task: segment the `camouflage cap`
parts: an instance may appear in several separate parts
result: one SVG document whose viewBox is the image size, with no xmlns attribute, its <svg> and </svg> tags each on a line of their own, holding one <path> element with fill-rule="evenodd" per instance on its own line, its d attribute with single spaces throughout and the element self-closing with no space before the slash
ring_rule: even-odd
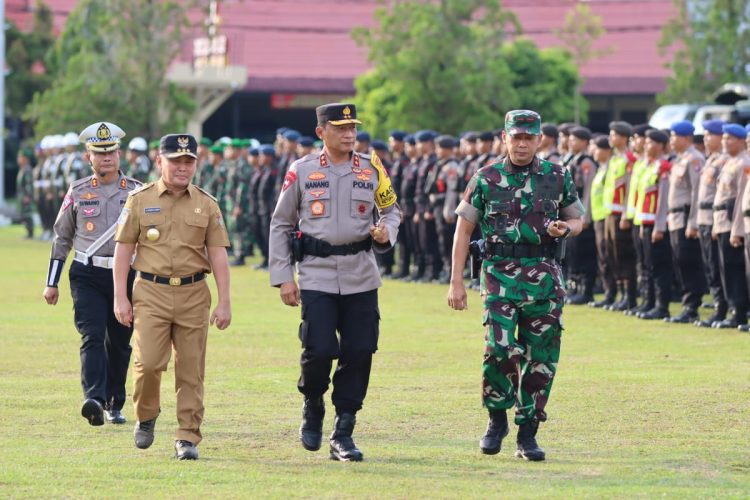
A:
<svg viewBox="0 0 750 500">
<path fill-rule="evenodd" d="M 541 118 L 539 114 L 534 111 L 528 110 L 513 110 L 506 113 L 505 118 L 505 132 L 512 136 L 519 133 L 534 135 L 541 135 Z"/>
</svg>

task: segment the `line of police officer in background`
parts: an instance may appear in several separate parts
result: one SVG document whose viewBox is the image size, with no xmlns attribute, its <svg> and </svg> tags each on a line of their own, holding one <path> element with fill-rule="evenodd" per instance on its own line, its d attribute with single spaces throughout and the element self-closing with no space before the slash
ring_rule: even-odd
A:
<svg viewBox="0 0 750 500">
<path fill-rule="evenodd" d="M 588 128 L 568 123 L 559 125 L 544 124 L 539 156 L 569 167 L 587 211 L 584 232 L 570 242 L 564 266 L 570 290 L 567 302 L 622 312 L 644 319 L 657 319 L 722 328 L 747 327 L 748 297 L 745 269 L 750 270 L 750 238 L 745 238 L 745 219 L 750 232 L 750 193 L 745 196 L 746 175 L 750 174 L 750 158 L 746 149 L 747 129 L 713 120 L 704 123 L 704 135 L 695 135 L 691 122 L 676 122 L 670 130 L 655 130 L 646 125 L 611 122 L 609 135 L 593 134 Z M 411 134 L 397 130 L 390 132 L 388 142 L 373 140 L 366 131 L 357 134 L 356 152 L 378 154 L 389 173 L 404 214 L 397 249 L 379 257 L 382 275 L 405 281 L 447 283 L 450 275 L 450 256 L 456 220 L 454 212 L 463 191 L 476 170 L 504 155 L 499 131 L 466 132 L 459 138 L 424 130 Z M 232 245 L 233 265 L 239 266 L 258 249 L 263 258 L 256 268 L 267 269 L 270 219 L 287 170 L 295 160 L 321 148 L 320 142 L 291 129 L 280 128 L 274 144 L 260 144 L 255 139 L 202 139 L 199 151 L 199 170 L 194 182 L 215 195 L 226 218 Z M 78 148 L 77 134 L 44 137 L 36 152 L 36 167 L 28 150 L 19 153 L 19 195 L 23 215 L 35 204 L 46 238 L 69 184 L 89 173 Z M 122 167 L 124 173 L 146 183 L 159 177 L 152 165 L 159 144 L 136 137 L 129 143 Z M 714 314 L 701 321 L 698 311 L 705 291 L 712 293 Z M 670 317 L 669 303 L 678 295 L 683 311 Z M 605 297 L 595 302 L 594 291 L 602 289 Z"/>
</svg>

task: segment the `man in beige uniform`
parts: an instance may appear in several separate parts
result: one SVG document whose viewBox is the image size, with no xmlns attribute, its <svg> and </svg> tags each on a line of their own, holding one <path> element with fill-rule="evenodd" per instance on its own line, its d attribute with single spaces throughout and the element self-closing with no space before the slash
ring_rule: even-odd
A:
<svg viewBox="0 0 750 500">
<path fill-rule="evenodd" d="M 113 293 L 112 266 L 115 243 L 112 238 L 116 223 L 129 192 L 141 184 L 137 180 L 124 176 L 119 170 L 119 142 L 126 134 L 118 126 L 107 122 L 97 122 L 86 128 L 79 136 L 79 140 L 86 144 L 85 160 L 90 162 L 94 174 L 72 183 L 65 195 L 54 225 L 54 236 L 46 286 L 42 295 L 49 306 L 57 304 L 59 296 L 58 283 L 69 250 L 74 249 L 74 261 L 70 267 L 69 278 L 74 311 L 75 325 L 81 336 L 81 381 L 85 400 L 80 414 L 93 426 L 103 425 L 105 418 L 111 423 L 120 424 L 126 422 L 121 410 L 126 399 L 125 384 L 131 351 L 129 344 L 133 329 L 118 323 L 112 312 L 114 298 Z M 126 272 L 123 278 L 123 293 L 130 293 L 133 277 Z"/>
<path fill-rule="evenodd" d="M 294 162 L 285 177 L 270 226 L 270 283 L 279 288 L 282 301 L 289 306 L 302 305 L 302 323 L 298 332 L 303 348 L 298 388 L 305 398 L 300 436 L 303 447 L 311 452 L 321 447 L 324 412 L 323 394 L 328 390 L 333 359 L 339 358 L 333 377 L 332 402 L 336 410 L 334 430 L 330 440 L 330 457 L 342 461 L 361 461 L 363 456 L 352 440 L 356 412 L 361 409 L 367 391 L 373 354 L 377 349 L 380 317 L 377 290 L 382 285 L 373 250 L 382 254 L 395 244 L 401 215 L 390 180 L 378 157 L 354 152 L 357 119 L 355 105 L 334 103 L 317 107 L 317 132 L 325 145 L 322 152 L 309 155 Z M 375 209 L 381 217 L 376 225 L 372 224 Z M 295 261 L 299 275 L 299 287 L 294 278 Z"/>
<path fill-rule="evenodd" d="M 144 449 L 153 444 L 155 421 L 160 412 L 160 385 L 162 372 L 166 370 L 173 348 L 175 353 L 175 385 L 177 397 L 177 416 L 179 427 L 174 438 L 177 459 L 198 459 L 197 445 L 203 439 L 200 430 L 204 412 L 203 389 L 207 332 L 209 324 L 215 324 L 220 330 L 226 328 L 231 322 L 227 252 L 229 241 L 218 204 L 212 196 L 191 183 L 197 164 L 197 142 L 193 136 L 186 134 L 172 134 L 161 138 L 159 155 L 156 160 L 161 172 L 161 178 L 132 194 L 123 209 L 115 239 L 118 243 L 115 250 L 115 316 L 124 325 L 134 324 L 134 405 L 137 422 L 134 434 L 136 447 Z M 132 308 L 125 293 L 125 280 L 134 251 L 138 251 L 132 267 L 138 272 L 133 288 Z M 209 319 L 211 296 L 204 276 L 210 272 L 214 273 L 219 295 L 218 305 Z"/>
<path fill-rule="evenodd" d="M 699 183 L 701 171 L 706 159 L 693 145 L 694 126 L 691 121 L 683 120 L 674 123 L 671 127 L 670 143 L 673 151 L 677 156 L 672 162 L 672 167 L 669 174 L 668 215 L 667 220 L 674 267 L 679 283 L 682 288 L 682 311 L 667 321 L 675 323 L 693 323 L 699 319 L 698 312 L 706 286 L 703 272 L 697 226 Z"/>
</svg>

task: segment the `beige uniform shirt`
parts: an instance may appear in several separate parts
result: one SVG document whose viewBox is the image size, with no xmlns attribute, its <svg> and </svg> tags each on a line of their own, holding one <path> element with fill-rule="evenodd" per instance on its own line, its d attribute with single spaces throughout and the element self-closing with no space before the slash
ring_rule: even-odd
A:
<svg viewBox="0 0 750 500">
<path fill-rule="evenodd" d="M 746 174 L 743 165 L 746 153 L 733 157 L 729 157 L 722 168 L 717 181 L 717 190 L 713 205 L 714 213 L 714 223 L 713 232 L 718 234 L 731 231 L 732 230 L 734 214 L 739 211 L 739 204 L 737 198 L 742 195 L 742 188 L 744 188 Z"/>
<path fill-rule="evenodd" d="M 729 157 L 724 168 L 728 168 L 730 165 L 738 170 L 743 172 L 738 190 L 738 198 L 733 215 L 732 223 L 731 236 L 736 236 L 744 238 L 750 229 L 750 185 L 747 181 L 750 174 L 750 155 L 744 148 L 741 153 L 733 157 Z"/>
<path fill-rule="evenodd" d="M 698 188 L 698 199 L 697 197 L 698 212 L 696 220 L 698 226 L 713 226 L 713 205 L 717 190 L 717 181 L 723 165 L 728 157 L 725 154 L 717 152 L 710 155 L 707 159 L 702 171 Z"/>
<path fill-rule="evenodd" d="M 153 183 L 147 184 L 128 198 L 119 221 L 115 241 L 136 244 L 136 257 L 132 267 L 137 270 L 164 277 L 184 277 L 211 270 L 206 247 L 229 247 L 229 242 L 223 219 L 216 200 L 210 194 L 191 184 L 183 195 L 177 196 L 169 191 L 161 179 Z M 156 229 L 156 239 L 148 239 L 148 230 Z"/>
<path fill-rule="evenodd" d="M 668 200 L 668 228 L 670 232 L 687 228 L 697 230 L 699 181 L 705 158 L 698 150 L 691 145 L 687 150 L 680 154 L 673 160 L 670 172 L 670 178 Z"/>
<path fill-rule="evenodd" d="M 375 165 L 379 160 L 364 154 L 353 153 L 349 161 L 338 165 L 330 164 L 325 150 L 321 153 L 310 154 L 294 162 L 287 173 L 272 217 L 270 231 L 269 265 L 271 286 L 277 286 L 294 280 L 294 268 L 291 263 L 288 233 L 296 227 L 303 233 L 335 245 L 354 243 L 369 238 L 369 229 L 373 222 L 373 211 L 377 209 L 380 225 L 387 228 L 390 241 L 385 246 L 373 242 L 373 250 L 382 254 L 395 245 L 401 214 L 385 170 Z M 373 290 L 382 284 L 373 251 L 362 251 L 352 255 L 322 257 L 307 255 L 297 265 L 300 289 L 347 295 Z"/>
<path fill-rule="evenodd" d="M 116 223 L 130 192 L 137 188 L 141 183 L 120 173 L 118 179 L 114 184 L 103 186 L 95 176 L 86 177 L 71 184 L 64 198 L 54 226 L 55 235 L 52 244 L 51 258 L 64 261 L 71 249 L 83 252 L 104 233 Z M 110 256 L 114 254 L 115 240 L 109 240 L 92 255 L 99 256 Z"/>
</svg>

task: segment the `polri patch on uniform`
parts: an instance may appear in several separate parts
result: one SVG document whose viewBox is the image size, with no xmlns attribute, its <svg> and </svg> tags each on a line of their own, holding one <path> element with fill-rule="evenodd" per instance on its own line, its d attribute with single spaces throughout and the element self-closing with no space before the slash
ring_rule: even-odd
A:
<svg viewBox="0 0 750 500">
<path fill-rule="evenodd" d="M 62 205 L 61 210 L 65 210 L 71 206 L 73 202 L 73 198 L 71 194 L 69 192 L 64 198 Z"/>
<path fill-rule="evenodd" d="M 95 229 L 95 225 L 92 221 L 88 221 L 85 226 L 86 230 L 90 232 L 93 232 Z"/>
<path fill-rule="evenodd" d="M 161 209 L 159 208 L 161 207 L 145 207 L 144 210 L 145 213 L 159 213 Z"/>
<path fill-rule="evenodd" d="M 96 211 L 96 207 L 83 207 L 81 210 L 84 217 L 90 217 L 94 215 Z"/>
<path fill-rule="evenodd" d="M 321 201 L 314 201 L 311 205 L 311 212 L 312 216 L 320 217 L 321 216 L 325 215 L 325 204 Z"/>
<path fill-rule="evenodd" d="M 127 182 L 124 178 L 120 180 L 120 189 L 126 189 L 127 187 Z"/>
<path fill-rule="evenodd" d="M 286 173 L 282 187 L 282 192 L 287 190 L 296 180 L 297 178 L 296 172 L 292 170 L 290 170 Z"/>
<path fill-rule="evenodd" d="M 311 190 L 313 191 L 309 191 L 310 195 L 317 199 L 318 198 L 324 194 L 325 194 L 325 191 L 323 190 Z"/>
<path fill-rule="evenodd" d="M 117 223 L 120 225 L 124 225 L 127 220 L 129 215 L 130 209 L 126 207 L 124 207 L 121 212 L 119 217 L 118 218 Z"/>
</svg>

